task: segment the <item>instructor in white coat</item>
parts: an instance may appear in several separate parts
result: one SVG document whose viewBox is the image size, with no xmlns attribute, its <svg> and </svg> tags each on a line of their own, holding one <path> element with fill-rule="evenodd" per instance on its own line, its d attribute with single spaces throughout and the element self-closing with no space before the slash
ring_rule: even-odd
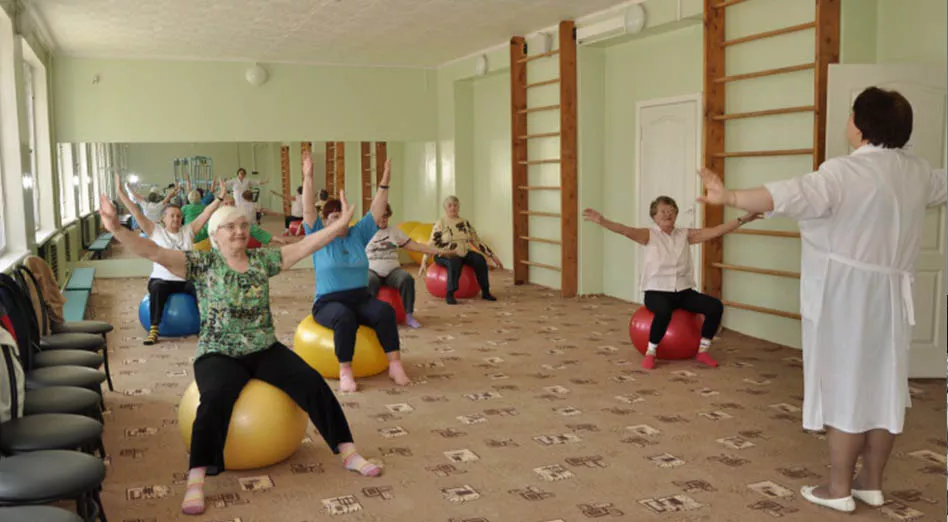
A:
<svg viewBox="0 0 948 522">
<path fill-rule="evenodd" d="M 908 389 L 908 357 L 914 315 L 913 304 L 913 281 L 926 207 L 946 204 L 946 171 L 934 169 L 924 160 L 903 149 L 911 136 L 913 120 L 912 107 L 900 93 L 869 87 L 855 99 L 846 135 L 854 151 L 851 155 L 828 160 L 814 173 L 748 190 L 727 190 L 718 176 L 705 169 L 701 173 L 707 194 L 698 201 L 798 219 L 802 243 L 801 278 L 801 305 L 804 370 L 804 398 L 803 425 L 806 430 L 827 430 L 831 468 L 829 485 L 802 488 L 801 493 L 809 502 L 848 513 L 855 510 L 854 498 L 872 506 L 883 505 L 882 478 L 896 435 L 902 432 L 906 408 L 911 404 Z M 856 462 L 861 455 L 863 465 L 859 475 L 853 478 Z"/>
</svg>

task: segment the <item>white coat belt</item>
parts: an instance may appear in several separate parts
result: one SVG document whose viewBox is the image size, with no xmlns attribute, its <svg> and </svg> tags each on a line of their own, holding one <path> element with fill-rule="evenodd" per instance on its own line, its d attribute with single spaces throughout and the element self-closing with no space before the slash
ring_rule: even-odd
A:
<svg viewBox="0 0 948 522">
<path fill-rule="evenodd" d="M 835 253 L 828 253 L 827 257 L 832 260 L 858 269 L 900 277 L 902 279 L 901 290 L 901 295 L 905 317 L 910 325 L 915 326 L 914 300 L 913 296 L 914 276 L 913 272 L 882 265 L 871 264 L 845 257 Z"/>
</svg>

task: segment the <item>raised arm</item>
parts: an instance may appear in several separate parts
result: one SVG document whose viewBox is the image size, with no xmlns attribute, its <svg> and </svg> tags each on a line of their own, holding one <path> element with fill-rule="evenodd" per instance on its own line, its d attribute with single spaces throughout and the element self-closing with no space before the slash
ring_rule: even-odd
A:
<svg viewBox="0 0 948 522">
<path fill-rule="evenodd" d="M 309 151 L 305 150 L 302 152 L 303 202 L 303 221 L 307 227 L 312 228 L 315 226 L 318 217 L 315 205 L 316 198 L 314 180 L 312 156 Z"/>
<path fill-rule="evenodd" d="M 640 228 L 630 227 L 607 219 L 599 212 L 593 209 L 585 209 L 583 213 L 584 219 L 600 226 L 610 231 L 624 236 L 642 245 L 647 245 L 650 238 L 650 231 L 646 228 Z"/>
<path fill-rule="evenodd" d="M 689 230 L 688 240 L 690 244 L 699 244 L 717 238 L 733 231 L 748 223 L 764 217 L 759 213 L 748 213 L 734 220 L 724 223 L 718 226 L 698 229 L 693 229 Z"/>
<path fill-rule="evenodd" d="M 167 205 L 170 201 L 177 193 L 180 187 L 176 186 L 163 198 L 162 203 L 161 201 L 162 205 Z"/>
<path fill-rule="evenodd" d="M 200 215 L 193 221 L 189 224 L 191 228 L 193 235 L 197 236 L 209 219 L 218 208 L 223 200 L 223 197 L 226 193 L 226 189 L 223 183 L 221 183 L 218 194 L 214 201 L 207 205 Z"/>
<path fill-rule="evenodd" d="M 144 215 L 138 205 L 134 203 L 128 195 L 125 190 L 119 190 L 118 193 L 119 198 L 129 211 L 138 223 L 143 232 L 150 237 L 154 229 L 155 224 L 146 217 Z M 115 178 L 115 182 L 117 186 L 121 186 L 120 176 L 116 173 Z"/>
<path fill-rule="evenodd" d="M 185 252 L 160 247 L 155 243 L 142 237 L 121 225 L 118 220 L 116 209 L 106 195 L 102 194 L 100 198 L 100 213 L 104 227 L 118 240 L 137 256 L 150 260 L 163 266 L 175 275 L 184 279 L 187 275 L 187 266 Z"/>
<path fill-rule="evenodd" d="M 282 247 L 283 270 L 289 269 L 302 259 L 312 254 L 326 245 L 336 237 L 348 231 L 348 224 L 353 217 L 355 208 L 349 206 L 343 191 L 340 191 L 339 196 L 342 205 L 341 216 L 333 224 L 307 236 L 298 242 Z"/>
<path fill-rule="evenodd" d="M 389 199 L 389 185 L 391 173 L 391 159 L 387 159 L 384 168 L 383 174 L 376 193 L 371 205 L 371 211 L 377 223 L 384 216 Z"/>
</svg>

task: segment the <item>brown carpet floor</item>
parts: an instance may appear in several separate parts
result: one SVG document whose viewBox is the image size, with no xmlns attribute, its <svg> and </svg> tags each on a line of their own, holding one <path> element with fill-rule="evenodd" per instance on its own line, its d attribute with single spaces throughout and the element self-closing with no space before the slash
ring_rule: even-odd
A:
<svg viewBox="0 0 948 522">
<path fill-rule="evenodd" d="M 406 364 L 418 384 L 396 389 L 385 375 L 362 380 L 360 393 L 340 396 L 362 454 L 385 465 L 383 477 L 370 480 L 344 470 L 311 426 L 299 452 L 283 463 L 251 472 L 230 472 L 208 479 L 209 510 L 200 518 L 179 515 L 188 455 L 177 428 L 175 406 L 190 381 L 195 339 L 164 339 L 154 347 L 144 347 L 136 309 L 145 292 L 145 280 L 97 280 L 90 304 L 94 316 L 117 325 L 109 340 L 116 392 L 107 394 L 106 443 L 110 455 L 103 499 L 111 522 L 213 521 L 218 522 L 313 522 L 317 520 L 471 522 L 574 522 L 586 520 L 733 521 L 940 520 L 945 513 L 945 405 L 941 401 L 945 381 L 912 382 L 915 407 L 909 411 L 905 435 L 898 440 L 886 482 L 889 504 L 877 510 L 860 504 L 855 518 L 808 505 L 798 494 L 800 486 L 824 481 L 828 471 L 825 438 L 801 430 L 802 378 L 800 352 L 725 331 L 713 351 L 723 365 L 712 371 L 692 362 L 666 363 L 648 374 L 639 369 L 640 356 L 628 341 L 627 325 L 634 306 L 607 297 L 563 300 L 544 288 L 513 285 L 508 275 L 494 273 L 497 304 L 473 300 L 451 308 L 429 297 L 420 284 L 417 315 L 425 328 L 402 331 Z M 313 289 L 313 272 L 299 269 L 273 278 L 271 296 L 279 339 L 290 345 L 296 325 L 309 312 Z"/>
</svg>

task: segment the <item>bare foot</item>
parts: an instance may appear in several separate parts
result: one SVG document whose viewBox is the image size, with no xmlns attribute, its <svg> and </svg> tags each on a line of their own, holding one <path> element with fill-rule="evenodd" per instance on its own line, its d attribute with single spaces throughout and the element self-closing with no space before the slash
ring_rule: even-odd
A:
<svg viewBox="0 0 948 522">
<path fill-rule="evenodd" d="M 411 379 L 408 377 L 400 360 L 392 360 L 389 365 L 389 376 L 395 383 L 401 386 L 405 386 L 411 384 Z"/>
<path fill-rule="evenodd" d="M 341 368 L 340 373 L 340 379 L 339 392 L 352 393 L 358 391 L 358 386 L 354 378 L 353 373 L 351 368 Z"/>
</svg>

